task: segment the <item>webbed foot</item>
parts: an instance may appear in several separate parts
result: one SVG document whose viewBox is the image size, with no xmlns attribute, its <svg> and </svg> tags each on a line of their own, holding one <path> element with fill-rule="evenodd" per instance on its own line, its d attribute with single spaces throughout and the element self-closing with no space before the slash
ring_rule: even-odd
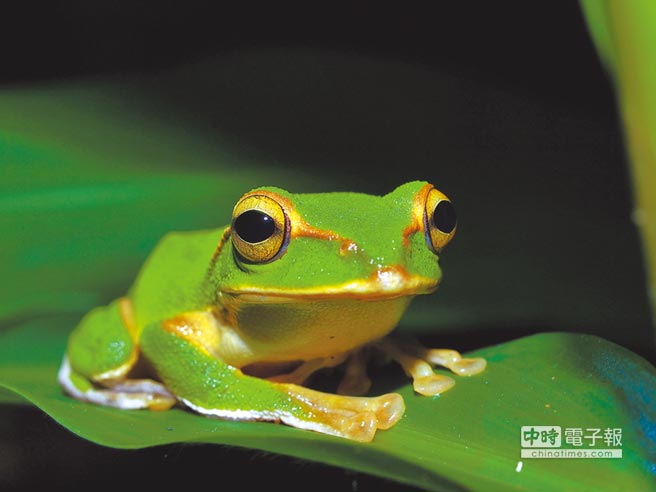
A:
<svg viewBox="0 0 656 492">
<path fill-rule="evenodd" d="M 318 430 L 350 439 L 360 441 L 367 442 L 372 440 L 377 429 L 387 429 L 394 425 L 402 416 L 405 410 L 405 405 L 402 397 L 394 392 L 375 397 L 361 397 L 338 395 L 318 391 L 292 384 L 277 384 L 279 388 L 295 399 L 301 401 L 312 410 L 311 421 L 301 422 L 285 422 L 295 426 L 304 428 Z"/>
</svg>

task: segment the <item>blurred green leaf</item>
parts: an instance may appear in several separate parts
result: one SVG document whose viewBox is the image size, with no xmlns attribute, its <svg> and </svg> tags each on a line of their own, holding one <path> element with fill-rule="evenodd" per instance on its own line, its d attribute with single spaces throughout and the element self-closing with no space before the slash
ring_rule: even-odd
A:
<svg viewBox="0 0 656 492">
<path fill-rule="evenodd" d="M 656 84 L 656 3 L 651 0 L 582 0 L 581 4 L 592 37 L 599 53 L 613 79 L 619 108 L 623 121 L 633 187 L 634 219 L 641 232 L 654 329 L 656 329 L 656 192 L 656 100 L 654 88 Z"/>
<path fill-rule="evenodd" d="M 147 121 L 132 109 L 121 108 L 118 99 L 106 97 L 112 91 L 106 87 L 81 85 L 52 91 L 27 90 L 0 94 L 0 166 L 2 173 L 0 184 L 0 230 L 4 231 L 0 265 L 3 277 L 13 280 L 0 286 L 0 320 L 16 319 L 41 313 L 87 309 L 116 295 L 132 280 L 134 273 L 158 240 L 169 230 L 190 230 L 226 225 L 234 202 L 242 193 L 256 186 L 273 181 L 270 172 L 221 147 L 211 146 L 182 132 L 177 133 L 173 145 L 169 129 L 152 119 Z M 295 182 L 283 169 L 275 172 L 279 181 Z"/>
<path fill-rule="evenodd" d="M 608 16 L 607 2 L 603 0 L 579 0 L 591 35 L 597 47 L 598 52 L 605 67 L 611 75 L 614 75 L 615 63 L 615 48 L 610 25 L 610 20 Z"/>
</svg>

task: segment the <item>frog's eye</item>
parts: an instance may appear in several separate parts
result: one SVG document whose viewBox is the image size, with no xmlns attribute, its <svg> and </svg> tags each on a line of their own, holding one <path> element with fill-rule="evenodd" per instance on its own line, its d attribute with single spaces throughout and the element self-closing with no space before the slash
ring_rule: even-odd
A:
<svg viewBox="0 0 656 492">
<path fill-rule="evenodd" d="M 282 207 L 275 199 L 265 195 L 252 194 L 242 198 L 236 205 L 233 211 L 231 230 L 232 243 L 239 256 L 244 260 L 251 263 L 264 263 L 274 260 L 283 252 L 287 242 L 286 238 L 288 229 L 286 216 Z"/>
<path fill-rule="evenodd" d="M 450 200 L 442 193 L 433 187 L 427 195 L 424 216 L 424 227 L 429 245 L 434 252 L 439 253 L 451 240 L 456 232 L 457 224 L 455 209 Z"/>
</svg>

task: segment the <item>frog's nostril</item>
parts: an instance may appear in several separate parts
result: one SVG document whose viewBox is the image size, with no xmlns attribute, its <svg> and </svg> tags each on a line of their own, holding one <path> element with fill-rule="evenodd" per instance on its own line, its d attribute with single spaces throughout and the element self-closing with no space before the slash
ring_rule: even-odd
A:
<svg viewBox="0 0 656 492">
<path fill-rule="evenodd" d="M 358 245 L 354 241 L 348 240 L 344 240 L 341 245 L 339 251 L 340 256 L 345 256 L 350 253 L 358 253 L 360 249 L 359 249 Z"/>
</svg>

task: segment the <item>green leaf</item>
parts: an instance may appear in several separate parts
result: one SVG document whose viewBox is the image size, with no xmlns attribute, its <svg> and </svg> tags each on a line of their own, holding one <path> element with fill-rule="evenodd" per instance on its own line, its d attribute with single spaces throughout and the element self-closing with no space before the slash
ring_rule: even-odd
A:
<svg viewBox="0 0 656 492">
<path fill-rule="evenodd" d="M 653 94 L 656 83 L 656 3 L 651 0 L 626 0 L 620 1 L 598 0 L 584 0 L 581 4 L 593 40 L 599 54 L 613 78 L 616 98 L 623 122 L 635 207 L 635 221 L 641 233 L 646 274 L 648 282 L 648 292 L 651 300 L 653 329 L 656 329 L 656 196 L 653 191 L 656 180 L 656 99 Z"/>
<path fill-rule="evenodd" d="M 167 231 L 220 227 L 227 223 L 234 201 L 244 192 L 262 183 L 251 176 L 270 181 L 266 171 L 220 148 L 208 149 L 193 139 L 177 138 L 176 145 L 147 145 L 127 133 L 132 118 L 125 115 L 118 121 L 93 117 L 107 111 L 102 90 L 80 87 L 77 94 L 61 91 L 55 96 L 38 92 L 0 94 L 0 165 L 2 172 L 0 183 L 0 230 L 5 231 L 2 238 L 2 275 L 13 280 L 0 286 L 0 320 L 51 312 L 88 309 L 107 300 L 124 288 L 154 245 Z M 166 131 L 153 121 L 139 130 L 140 138 L 155 142 L 165 139 Z M 42 112 L 39 119 L 29 119 L 29 110 L 35 106 Z M 189 148 L 194 148 L 193 165 L 187 163 Z"/>
<path fill-rule="evenodd" d="M 56 374 L 65 343 L 66 328 L 75 323 L 75 317 L 62 316 L 44 320 L 35 320 L 0 336 L 0 384 L 44 410 L 60 423 L 82 437 L 109 447 L 138 448 L 176 442 L 216 443 L 255 448 L 362 471 L 429 490 L 614 490 L 619 482 L 628 490 L 645 490 L 653 486 L 656 467 L 656 370 L 643 359 L 616 345 L 595 336 L 559 333 L 539 334 L 473 352 L 488 359 L 489 367 L 481 376 L 459 379 L 454 388 L 437 398 L 417 397 L 404 379 L 389 377 L 373 391 L 398 390 L 406 400 L 407 410 L 403 419 L 392 430 L 380 431 L 372 443 L 362 444 L 283 426 L 266 423 L 229 422 L 201 417 L 179 408 L 163 412 L 117 410 L 78 402 L 63 395 L 56 382 Z M 520 427 L 533 425 L 559 426 L 569 428 L 622 429 L 622 459 L 520 459 Z M 2 392 L 0 402 L 7 398 Z"/>
<path fill-rule="evenodd" d="M 616 61 L 615 48 L 610 27 L 610 22 L 608 8 L 608 3 L 604 0 L 580 0 L 581 6 L 587 26 L 596 45 L 600 57 L 606 69 L 611 75 L 615 75 Z"/>
</svg>

